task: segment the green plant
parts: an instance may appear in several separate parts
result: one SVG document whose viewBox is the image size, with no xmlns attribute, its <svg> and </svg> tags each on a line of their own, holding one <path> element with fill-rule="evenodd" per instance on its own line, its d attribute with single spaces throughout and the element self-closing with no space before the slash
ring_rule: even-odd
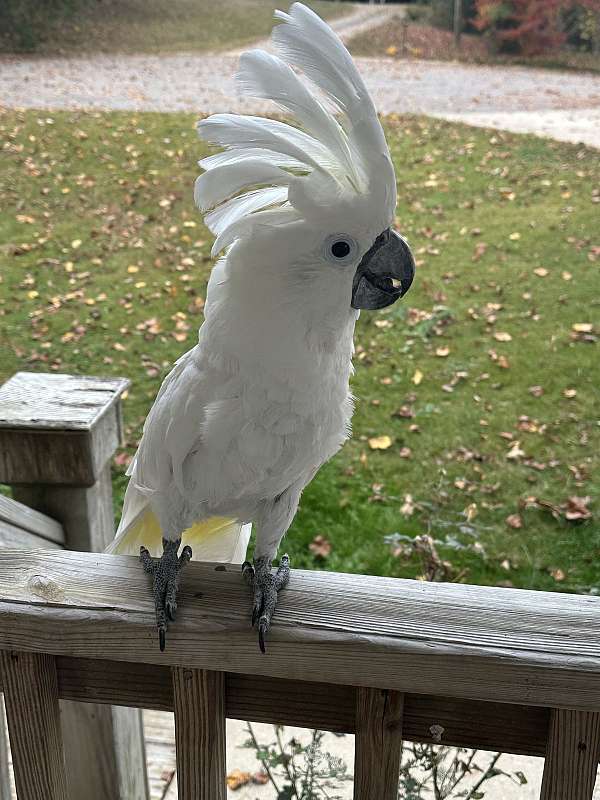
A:
<svg viewBox="0 0 600 800">
<path fill-rule="evenodd" d="M 259 742 L 251 723 L 247 723 L 249 738 L 243 746 L 254 750 L 276 794 L 277 800 L 342 800 L 338 790 L 343 783 L 352 779 L 343 760 L 325 751 L 323 745 L 324 731 L 311 730 L 308 742 L 303 742 L 294 736 L 287 738 L 284 726 L 273 726 L 273 738 L 269 743 Z"/>
<path fill-rule="evenodd" d="M 480 800 L 485 797 L 485 784 L 499 776 L 504 776 L 519 787 L 528 781 L 522 772 L 507 772 L 498 766 L 502 753 L 485 754 L 473 749 L 455 748 L 429 744 L 404 744 L 399 775 L 398 800 L 447 800 L 462 798 L 466 800 Z M 273 736 L 269 742 L 260 742 L 251 723 L 247 723 L 249 738 L 243 746 L 253 750 L 278 800 L 341 800 L 343 785 L 353 779 L 343 760 L 326 751 L 323 731 L 312 730 L 304 742 L 295 736 L 287 738 L 284 726 L 273 726 Z M 444 735 L 441 728 L 435 735 Z"/>
<path fill-rule="evenodd" d="M 28 52 L 36 50 L 40 43 L 45 40 L 46 32 L 49 26 L 59 24 L 74 13 L 81 0 L 26 0 L 3 0 L 0 4 L 0 36 L 3 46 L 19 52 Z"/>
</svg>

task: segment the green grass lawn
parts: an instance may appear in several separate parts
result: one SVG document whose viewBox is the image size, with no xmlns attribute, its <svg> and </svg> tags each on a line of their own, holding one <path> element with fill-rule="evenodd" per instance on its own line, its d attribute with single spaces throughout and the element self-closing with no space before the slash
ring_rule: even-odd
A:
<svg viewBox="0 0 600 800">
<path fill-rule="evenodd" d="M 399 183 L 398 225 L 413 245 L 418 261 L 418 275 L 407 299 L 387 313 L 363 314 L 358 327 L 354 391 L 358 398 L 353 438 L 307 489 L 286 545 L 296 565 L 412 577 L 423 574 L 424 564 L 410 538 L 426 532 L 433 537 L 448 580 L 587 592 L 598 585 L 600 554 L 598 469 L 600 449 L 599 399 L 600 268 L 600 163 L 597 152 L 525 136 L 495 133 L 421 118 L 394 118 L 386 121 Z M 0 179 L 3 213 L 0 219 L 0 379 L 20 369 L 128 376 L 133 384 L 125 403 L 127 447 L 113 468 L 117 505 L 122 500 L 125 455 L 133 452 L 144 419 L 160 383 L 176 358 L 195 343 L 209 271 L 211 239 L 191 201 L 197 160 L 206 151 L 195 135 L 192 115 L 32 112 L 1 114 L 4 167 Z M 564 504 L 570 496 L 588 497 L 592 519 L 566 521 Z M 308 548 L 318 534 L 330 541 L 332 551 L 323 559 Z M 383 539 L 399 533 L 394 545 Z"/>
<path fill-rule="evenodd" d="M 278 8 L 286 9 L 289 3 L 276 0 L 221 0 L 216 14 L 214 3 L 209 0 L 110 0 L 100 3 L 95 0 L 78 0 L 76 13 L 69 15 L 55 13 L 50 16 L 41 3 L 32 13 L 34 38 L 39 30 L 44 31 L 35 48 L 36 53 L 46 55 L 78 55 L 96 52 L 152 53 L 163 52 L 194 52 L 223 48 L 231 48 L 269 35 L 273 24 L 273 11 Z M 352 11 L 351 5 L 331 0 L 311 0 L 307 3 L 322 16 L 328 18 Z M 0 52 L 12 52 L 15 48 L 14 40 L 0 36 Z"/>
</svg>

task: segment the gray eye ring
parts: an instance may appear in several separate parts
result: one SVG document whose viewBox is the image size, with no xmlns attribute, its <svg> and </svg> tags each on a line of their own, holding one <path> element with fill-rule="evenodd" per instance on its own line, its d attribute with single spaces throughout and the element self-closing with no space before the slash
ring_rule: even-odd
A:
<svg viewBox="0 0 600 800">
<path fill-rule="evenodd" d="M 343 233 L 338 233 L 328 236 L 323 245 L 323 253 L 326 259 L 334 265 L 343 266 L 354 262 L 358 256 L 359 250 L 358 244 L 353 237 Z"/>
</svg>

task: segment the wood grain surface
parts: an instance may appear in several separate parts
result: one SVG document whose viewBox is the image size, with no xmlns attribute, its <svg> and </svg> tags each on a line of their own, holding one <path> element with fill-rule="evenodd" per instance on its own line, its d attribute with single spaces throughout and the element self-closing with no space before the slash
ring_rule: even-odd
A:
<svg viewBox="0 0 600 800">
<path fill-rule="evenodd" d="M 67 794 L 60 719 L 57 677 L 54 658 L 48 655 L 2 651 L 0 661 L 7 718 L 17 794 L 19 800 L 67 800 Z"/>
<path fill-rule="evenodd" d="M 389 689 L 418 694 L 431 694 L 515 703 L 600 711 L 600 600 L 596 597 L 412 581 L 318 572 L 293 571 L 290 586 L 281 593 L 265 657 L 258 651 L 256 636 L 248 624 L 251 598 L 237 568 L 193 563 L 183 572 L 177 621 L 170 628 L 166 652 L 159 653 L 149 580 L 134 557 L 55 551 L 0 551 L 0 642 L 3 647 L 87 658 L 131 661 Z"/>
<path fill-rule="evenodd" d="M 600 755 L 600 714 L 556 709 L 551 714 L 547 748 L 540 800 L 592 800 Z"/>
<path fill-rule="evenodd" d="M 225 675 L 221 672 L 173 667 L 173 680 L 178 793 L 179 800 L 226 800 L 226 750 Z"/>
</svg>

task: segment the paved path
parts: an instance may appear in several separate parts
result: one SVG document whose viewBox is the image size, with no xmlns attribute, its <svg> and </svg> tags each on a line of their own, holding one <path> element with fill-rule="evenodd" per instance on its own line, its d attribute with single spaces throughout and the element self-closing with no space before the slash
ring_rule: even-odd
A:
<svg viewBox="0 0 600 800">
<path fill-rule="evenodd" d="M 600 75 L 513 67 L 468 65 L 449 62 L 407 61 L 384 58 L 357 58 L 358 64 L 381 112 L 420 113 L 474 124 L 539 134 L 600 147 Z M 121 109 L 126 110 L 187 111 L 210 113 L 221 111 L 262 112 L 271 108 L 267 103 L 239 98 L 233 80 L 239 51 L 225 53 L 158 55 L 98 55 L 81 58 L 7 58 L 0 60 L 0 106 L 12 107 Z M 381 22 L 398 8 L 372 5 L 361 7 L 348 16 L 333 22 L 344 40 Z"/>
</svg>

